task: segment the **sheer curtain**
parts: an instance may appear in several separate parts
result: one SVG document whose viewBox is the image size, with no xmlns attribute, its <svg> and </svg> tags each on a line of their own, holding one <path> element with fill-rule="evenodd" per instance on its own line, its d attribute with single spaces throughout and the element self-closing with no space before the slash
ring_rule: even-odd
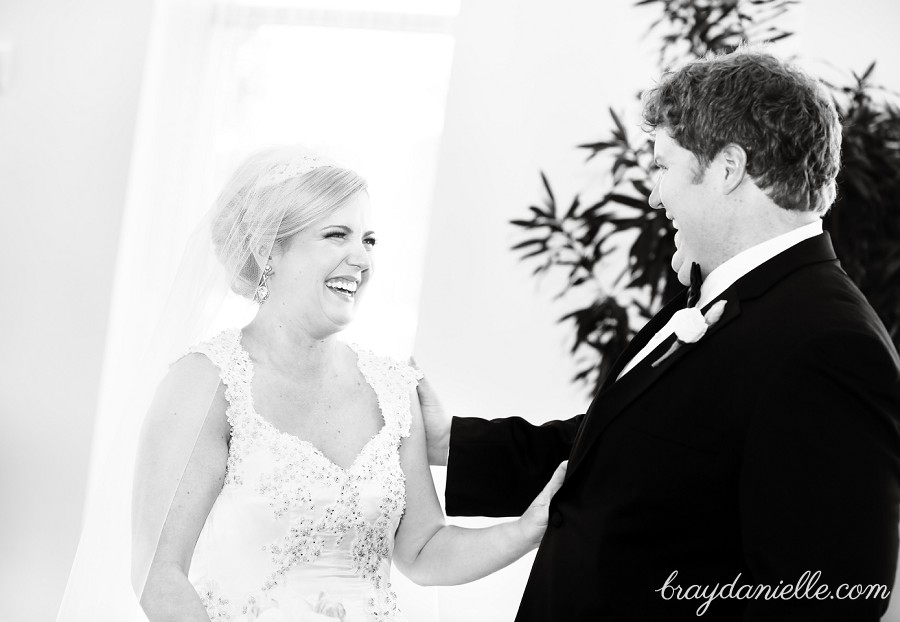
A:
<svg viewBox="0 0 900 622">
<path fill-rule="evenodd" d="M 87 494 L 95 494 L 99 461 L 115 434 L 118 413 L 136 372 L 134 364 L 161 309 L 178 264 L 181 248 L 228 174 L 248 152 L 268 144 L 301 143 L 321 151 L 368 178 L 379 238 L 376 276 L 358 320 L 348 332 L 347 338 L 402 357 L 411 351 L 415 329 L 429 210 L 453 51 L 453 27 L 459 0 L 290 1 L 159 0 L 155 7 L 142 91 L 117 263 Z M 437 620 L 435 592 L 410 585 L 396 572 L 397 590 L 410 620 Z"/>
</svg>

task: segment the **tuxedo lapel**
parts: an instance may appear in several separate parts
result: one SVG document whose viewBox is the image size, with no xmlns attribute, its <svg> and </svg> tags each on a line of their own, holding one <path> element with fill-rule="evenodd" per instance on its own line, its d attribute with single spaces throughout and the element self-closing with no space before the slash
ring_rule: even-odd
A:
<svg viewBox="0 0 900 622">
<path fill-rule="evenodd" d="M 648 322 L 631 341 L 616 360 L 600 389 L 598 395 L 615 383 L 618 376 L 630 360 L 640 352 L 659 330 L 661 330 L 673 315 L 686 305 L 687 289 L 684 289 L 668 303 L 654 316 Z"/>
<path fill-rule="evenodd" d="M 593 443 L 613 420 L 623 413 L 630 403 L 647 390 L 682 358 L 703 341 L 712 338 L 716 332 L 738 317 L 740 313 L 740 306 L 736 291 L 729 289 L 719 298 L 727 301 L 722 317 L 710 327 L 700 341 L 693 343 L 682 343 L 672 352 L 666 356 L 676 341 L 675 334 L 670 335 L 622 378 L 607 386 L 597 396 L 591 405 L 581 427 L 569 460 L 568 473 L 573 473 L 577 468 Z"/>
<path fill-rule="evenodd" d="M 658 364 L 653 366 L 671 347 L 675 340 L 674 334 L 666 339 L 643 360 L 619 380 L 615 379 L 627 363 L 668 321 L 675 312 L 684 306 L 686 291 L 680 294 L 649 322 L 618 359 L 601 389 L 589 408 L 574 442 L 569 462 L 567 479 L 573 474 L 588 453 L 590 448 L 610 423 L 621 414 L 636 398 L 649 389 L 665 373 L 700 344 L 714 338 L 715 334 L 739 316 L 742 301 L 758 297 L 790 273 L 806 265 L 824 261 L 837 261 L 828 234 L 824 233 L 799 243 L 754 269 L 736 282 L 718 298 L 705 306 L 702 311 L 706 312 L 717 300 L 726 300 L 726 305 L 722 317 L 706 333 L 700 341 L 692 344 L 683 344 Z"/>
<path fill-rule="evenodd" d="M 605 393 L 609 387 L 615 383 L 617 377 L 630 360 L 637 354 L 668 321 L 675 312 L 684 307 L 687 295 L 687 289 L 685 288 L 645 325 L 629 343 L 616 360 L 597 394 L 591 404 L 573 442 L 573 450 L 571 455 L 574 455 L 580 443 L 586 428 L 587 421 L 597 416 L 592 413 L 599 401 L 599 396 Z"/>
</svg>

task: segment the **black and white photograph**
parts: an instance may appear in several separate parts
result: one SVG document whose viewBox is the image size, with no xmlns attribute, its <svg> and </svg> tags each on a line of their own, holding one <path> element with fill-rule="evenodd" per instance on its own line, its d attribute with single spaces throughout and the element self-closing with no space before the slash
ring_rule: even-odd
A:
<svg viewBox="0 0 900 622">
<path fill-rule="evenodd" d="M 891 0 L 211 0 L 0 0 L 0 273 L 6 294 L 0 315 L 0 622 L 900 622 L 900 231 L 900 4 Z"/>
</svg>

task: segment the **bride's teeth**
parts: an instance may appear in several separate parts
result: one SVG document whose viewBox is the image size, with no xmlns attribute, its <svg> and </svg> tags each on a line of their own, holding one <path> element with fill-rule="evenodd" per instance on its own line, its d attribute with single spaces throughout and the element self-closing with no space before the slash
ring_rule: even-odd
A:
<svg viewBox="0 0 900 622">
<path fill-rule="evenodd" d="M 341 293 L 352 295 L 357 291 L 358 285 L 355 281 L 350 281 L 342 279 L 333 279 L 326 282 L 326 286 Z"/>
<path fill-rule="evenodd" d="M 337 281 L 342 287 L 351 291 L 355 291 L 357 286 L 356 282 L 344 280 Z"/>
</svg>

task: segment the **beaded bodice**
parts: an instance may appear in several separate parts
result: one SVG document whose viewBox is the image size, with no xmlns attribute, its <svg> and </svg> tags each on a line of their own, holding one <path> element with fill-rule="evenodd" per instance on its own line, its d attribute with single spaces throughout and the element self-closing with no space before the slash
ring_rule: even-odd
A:
<svg viewBox="0 0 900 622">
<path fill-rule="evenodd" d="M 252 392 L 253 367 L 238 330 L 227 331 L 191 349 L 206 355 L 218 367 L 228 403 L 227 417 L 232 429 L 223 488 L 207 520 L 195 550 L 190 576 L 212 620 L 339 620 L 347 622 L 370 620 L 402 620 L 388 579 L 394 536 L 405 507 L 405 481 L 399 458 L 400 440 L 410 434 L 410 397 L 420 373 L 404 364 L 355 348 L 359 370 L 375 392 L 385 425 L 368 441 L 350 466 L 342 469 L 309 442 L 277 429 L 254 410 Z"/>
</svg>

